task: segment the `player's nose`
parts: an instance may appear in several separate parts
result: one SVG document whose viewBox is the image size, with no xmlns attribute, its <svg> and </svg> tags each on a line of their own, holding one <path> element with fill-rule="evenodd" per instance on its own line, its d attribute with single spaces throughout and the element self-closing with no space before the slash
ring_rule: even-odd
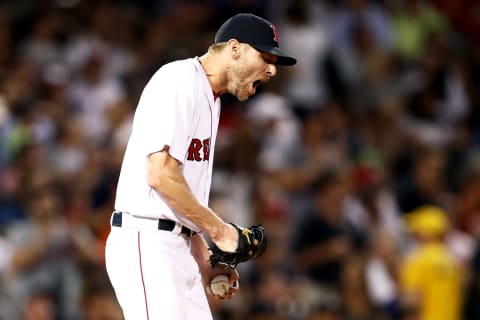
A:
<svg viewBox="0 0 480 320">
<path fill-rule="evenodd" d="M 277 71 L 276 65 L 272 64 L 268 64 L 267 70 L 267 74 L 271 77 L 274 77 L 276 75 Z"/>
</svg>

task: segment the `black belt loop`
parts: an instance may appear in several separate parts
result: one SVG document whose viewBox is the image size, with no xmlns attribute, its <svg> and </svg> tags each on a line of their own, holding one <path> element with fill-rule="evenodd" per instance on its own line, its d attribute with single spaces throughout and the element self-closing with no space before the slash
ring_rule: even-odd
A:
<svg viewBox="0 0 480 320">
<path fill-rule="evenodd" d="M 158 229 L 161 230 L 170 231 L 174 230 L 175 226 L 175 222 L 171 220 L 159 219 L 158 222 Z"/>
<path fill-rule="evenodd" d="M 114 211 L 113 213 L 112 222 L 112 226 L 121 227 L 122 225 L 122 212 L 118 211 Z"/>
<path fill-rule="evenodd" d="M 158 230 L 169 231 L 173 231 L 175 227 L 176 223 L 174 221 L 165 219 L 158 219 Z M 112 226 L 121 227 L 122 227 L 122 214 L 124 214 L 120 211 L 115 211 L 113 212 L 112 223 L 111 221 Z M 191 237 L 197 234 L 196 232 L 184 226 L 181 227 L 181 232 L 189 237 Z"/>
</svg>

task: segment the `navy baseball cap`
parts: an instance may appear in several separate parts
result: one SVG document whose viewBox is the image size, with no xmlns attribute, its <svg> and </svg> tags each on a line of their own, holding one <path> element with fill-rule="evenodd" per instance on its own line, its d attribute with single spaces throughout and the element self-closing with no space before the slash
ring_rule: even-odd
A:
<svg viewBox="0 0 480 320">
<path fill-rule="evenodd" d="M 279 48 L 278 45 L 279 40 L 277 28 L 272 23 L 267 20 L 252 14 L 246 13 L 240 13 L 228 19 L 218 30 L 215 37 L 215 43 L 226 42 L 231 39 L 235 39 L 242 43 L 246 43 L 260 51 L 270 53 L 276 56 L 277 60 L 276 64 L 280 65 L 291 66 L 296 64 L 297 60 Z"/>
</svg>

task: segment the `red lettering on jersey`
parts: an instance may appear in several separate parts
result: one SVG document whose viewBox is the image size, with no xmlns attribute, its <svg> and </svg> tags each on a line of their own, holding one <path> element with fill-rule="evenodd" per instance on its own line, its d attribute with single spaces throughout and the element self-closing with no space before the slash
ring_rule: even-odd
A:
<svg viewBox="0 0 480 320">
<path fill-rule="evenodd" d="M 203 160 L 209 160 L 210 150 L 210 139 L 207 139 L 203 140 L 203 151 L 204 155 Z"/>
<path fill-rule="evenodd" d="M 278 43 L 279 43 L 279 38 L 278 31 L 275 25 L 272 24 L 271 27 L 273 31 L 274 35 L 274 41 Z"/>
<path fill-rule="evenodd" d="M 194 161 L 201 161 L 202 159 L 200 155 L 200 150 L 202 147 L 202 142 L 198 139 L 193 138 L 191 142 L 188 151 L 188 155 L 187 160 Z"/>
</svg>

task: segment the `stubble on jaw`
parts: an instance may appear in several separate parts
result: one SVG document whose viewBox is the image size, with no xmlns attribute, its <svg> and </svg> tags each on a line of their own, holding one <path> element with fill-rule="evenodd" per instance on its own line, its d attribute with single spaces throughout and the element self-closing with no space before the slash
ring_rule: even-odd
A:
<svg viewBox="0 0 480 320">
<path fill-rule="evenodd" d="M 236 61 L 229 66 L 226 71 L 225 77 L 228 83 L 229 92 L 233 95 L 240 101 L 246 101 L 249 97 L 247 76 L 247 71 L 245 66 L 240 61 Z"/>
</svg>

